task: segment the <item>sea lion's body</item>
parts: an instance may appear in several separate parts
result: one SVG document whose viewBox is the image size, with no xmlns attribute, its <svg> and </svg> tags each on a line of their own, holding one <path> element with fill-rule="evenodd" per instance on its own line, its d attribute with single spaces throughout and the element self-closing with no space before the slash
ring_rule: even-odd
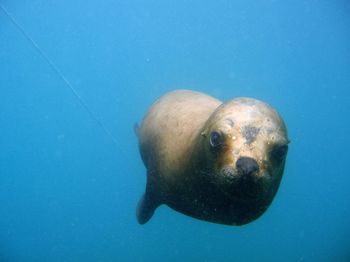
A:
<svg viewBox="0 0 350 262">
<path fill-rule="evenodd" d="M 225 103 L 204 94 L 187 90 L 178 90 L 165 95 L 154 103 L 144 118 L 138 131 L 139 145 L 142 159 L 147 169 L 147 184 L 146 191 L 139 204 L 137 213 L 138 221 L 142 224 L 149 220 L 158 206 L 164 204 L 184 214 L 207 221 L 225 224 L 245 224 L 255 219 L 265 211 L 277 190 L 284 166 L 284 159 L 278 166 L 279 170 L 273 184 L 267 188 L 265 179 L 255 178 L 245 182 L 241 179 L 246 172 L 248 164 L 244 164 L 244 173 L 240 163 L 239 167 L 237 161 L 242 156 L 247 159 L 251 168 L 251 158 L 260 158 L 262 166 L 267 161 L 264 157 L 264 148 L 268 142 L 255 145 L 257 152 L 253 151 L 251 139 L 260 139 L 256 133 L 256 128 L 250 129 L 243 134 L 245 140 L 240 139 L 238 133 L 249 126 L 240 126 L 245 113 L 240 112 L 241 106 L 235 100 Z M 288 142 L 286 136 L 286 130 L 277 113 L 271 109 L 271 112 L 263 112 L 270 121 L 275 117 L 280 125 L 275 130 L 265 122 L 260 125 L 267 125 L 271 130 L 265 132 L 274 132 L 280 144 L 284 145 Z M 243 107 L 262 107 L 266 105 L 256 100 L 241 98 L 245 101 Z M 257 178 L 262 168 L 253 163 L 257 169 L 249 173 L 249 178 L 253 173 Z M 261 171 L 260 177 L 266 176 L 267 171 Z"/>
</svg>

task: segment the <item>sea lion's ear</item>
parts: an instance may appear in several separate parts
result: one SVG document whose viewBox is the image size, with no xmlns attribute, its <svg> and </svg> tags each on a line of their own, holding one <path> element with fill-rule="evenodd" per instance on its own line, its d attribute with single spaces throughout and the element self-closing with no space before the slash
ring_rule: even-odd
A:
<svg viewBox="0 0 350 262">
<path fill-rule="evenodd" d="M 149 186 L 149 183 L 147 183 L 146 191 L 141 198 L 137 206 L 136 214 L 139 224 L 144 224 L 148 222 L 150 220 L 158 206 L 162 205 L 160 200 L 157 196 L 152 190 L 152 187 Z"/>
<path fill-rule="evenodd" d="M 133 127 L 135 135 L 138 137 L 139 137 L 139 131 L 140 127 L 139 127 L 138 123 L 135 123 Z"/>
</svg>

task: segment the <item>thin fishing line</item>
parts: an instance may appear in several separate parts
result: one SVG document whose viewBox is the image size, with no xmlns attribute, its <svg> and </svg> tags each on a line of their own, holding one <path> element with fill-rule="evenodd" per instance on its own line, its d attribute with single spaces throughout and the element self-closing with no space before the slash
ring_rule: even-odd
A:
<svg viewBox="0 0 350 262">
<path fill-rule="evenodd" d="M 51 68 L 63 81 L 73 94 L 78 100 L 81 105 L 88 113 L 93 120 L 101 127 L 104 132 L 112 141 L 119 149 L 119 143 L 116 139 L 101 121 L 89 107 L 87 103 L 79 94 L 69 81 L 58 68 L 53 62 L 44 52 L 32 38 L 28 35 L 24 29 L 16 20 L 7 10 L 0 2 L 0 7 L 9 19 L 22 34 L 33 46 L 39 54 L 47 63 Z"/>
</svg>

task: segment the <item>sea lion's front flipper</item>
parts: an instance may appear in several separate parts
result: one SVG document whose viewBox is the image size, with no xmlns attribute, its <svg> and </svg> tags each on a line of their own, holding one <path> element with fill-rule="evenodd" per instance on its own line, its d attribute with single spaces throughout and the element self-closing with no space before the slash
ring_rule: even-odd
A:
<svg viewBox="0 0 350 262">
<path fill-rule="evenodd" d="M 146 191 L 143 195 L 139 201 L 136 212 L 137 219 L 139 223 L 140 224 L 144 224 L 148 222 L 153 215 L 157 207 L 161 205 L 161 203 L 160 199 L 156 193 L 154 192 L 153 187 L 150 186 L 148 181 L 146 189 Z M 149 181 L 149 176 L 148 179 Z"/>
</svg>

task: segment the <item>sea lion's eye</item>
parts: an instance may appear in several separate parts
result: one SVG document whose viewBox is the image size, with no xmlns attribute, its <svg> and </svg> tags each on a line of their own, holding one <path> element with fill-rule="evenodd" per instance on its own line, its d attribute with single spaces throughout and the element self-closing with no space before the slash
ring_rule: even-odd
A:
<svg viewBox="0 0 350 262">
<path fill-rule="evenodd" d="M 209 141 L 210 145 L 213 149 L 217 149 L 222 143 L 222 136 L 219 132 L 213 131 L 210 135 Z"/>
<path fill-rule="evenodd" d="M 271 157 L 276 161 L 281 162 L 285 157 L 288 151 L 288 145 L 282 145 L 275 147 L 271 152 Z"/>
</svg>

